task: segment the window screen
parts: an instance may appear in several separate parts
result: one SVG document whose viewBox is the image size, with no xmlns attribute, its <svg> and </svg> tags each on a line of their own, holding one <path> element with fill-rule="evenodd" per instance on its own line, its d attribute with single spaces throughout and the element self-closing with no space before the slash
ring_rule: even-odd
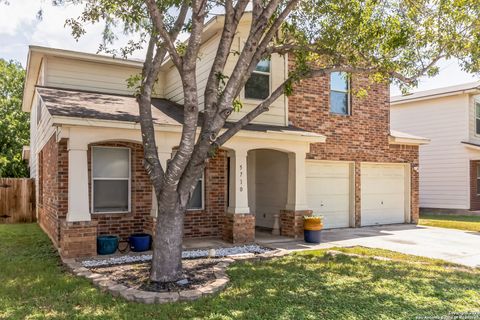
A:
<svg viewBox="0 0 480 320">
<path fill-rule="evenodd" d="M 98 147 L 92 147 L 92 165 L 93 211 L 97 213 L 120 212 L 129 212 L 130 202 L 130 150 L 126 148 Z"/>
</svg>

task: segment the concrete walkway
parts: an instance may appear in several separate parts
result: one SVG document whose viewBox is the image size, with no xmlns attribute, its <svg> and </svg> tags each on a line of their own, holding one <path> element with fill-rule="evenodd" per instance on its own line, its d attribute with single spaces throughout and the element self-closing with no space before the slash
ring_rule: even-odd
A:
<svg viewBox="0 0 480 320">
<path fill-rule="evenodd" d="M 386 249 L 403 253 L 439 259 L 472 267 L 480 267 L 480 233 L 441 228 L 419 226 L 403 224 L 404 225 L 394 225 L 344 229 L 326 230 L 322 231 L 322 243 L 317 245 L 282 237 L 275 237 L 265 233 L 257 233 L 256 242 L 261 245 L 294 251 L 299 250 L 318 249 L 335 247 L 362 246 L 366 247 Z"/>
</svg>

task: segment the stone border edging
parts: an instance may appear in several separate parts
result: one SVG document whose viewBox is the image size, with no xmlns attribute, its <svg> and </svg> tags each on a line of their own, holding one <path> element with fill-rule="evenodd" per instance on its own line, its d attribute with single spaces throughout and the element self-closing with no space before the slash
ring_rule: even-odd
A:
<svg viewBox="0 0 480 320">
<path fill-rule="evenodd" d="M 62 261 L 69 271 L 78 276 L 84 277 L 90 281 L 102 291 L 107 292 L 116 297 L 122 297 L 128 301 L 137 302 L 146 304 L 175 302 L 180 301 L 193 301 L 205 296 L 213 295 L 225 289 L 230 280 L 225 271 L 231 263 L 238 261 L 257 261 L 268 260 L 277 257 L 281 257 L 290 253 L 286 250 L 275 250 L 273 251 L 257 255 L 251 254 L 242 254 L 225 258 L 213 267 L 215 278 L 214 282 L 210 282 L 198 289 L 194 289 L 176 292 L 156 292 L 134 289 L 118 283 L 101 274 L 92 272 L 74 259 L 66 259 L 62 258 Z"/>
</svg>

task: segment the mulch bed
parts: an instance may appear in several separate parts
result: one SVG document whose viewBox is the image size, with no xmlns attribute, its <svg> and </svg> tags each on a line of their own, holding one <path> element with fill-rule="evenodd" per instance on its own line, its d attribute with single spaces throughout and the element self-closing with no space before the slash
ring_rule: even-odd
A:
<svg viewBox="0 0 480 320">
<path fill-rule="evenodd" d="M 188 284 L 180 284 L 176 282 L 166 283 L 157 283 L 151 282 L 149 278 L 150 268 L 151 263 L 134 263 L 101 267 L 89 268 L 92 272 L 101 274 L 106 276 L 111 280 L 128 287 L 144 291 L 163 292 L 182 291 L 196 289 L 206 285 L 207 283 L 215 280 L 213 267 L 221 261 L 221 259 L 213 259 L 195 259 L 183 260 L 183 270 L 184 274 L 182 278 L 188 280 Z"/>
</svg>

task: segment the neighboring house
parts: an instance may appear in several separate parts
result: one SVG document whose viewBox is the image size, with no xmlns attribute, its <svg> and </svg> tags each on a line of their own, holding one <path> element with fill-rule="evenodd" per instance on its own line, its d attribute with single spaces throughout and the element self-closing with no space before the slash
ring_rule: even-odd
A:
<svg viewBox="0 0 480 320">
<path fill-rule="evenodd" d="M 368 83 L 366 76 L 343 77 L 336 72 L 328 76 L 306 80 L 296 86 L 292 96 L 279 98 L 271 108 L 224 145 L 219 154 L 210 160 L 202 178 L 198 184 L 185 217 L 184 237 L 220 237 L 235 244 L 255 241 L 255 227 L 272 228 L 278 218 L 282 235 L 297 237 L 303 234 L 303 215 L 312 213 L 325 215 L 325 228 L 357 227 L 376 224 L 416 222 L 418 218 L 418 145 L 429 142 L 422 138 L 389 131 L 389 85 Z M 30 159 L 31 175 L 37 182 L 39 223 L 63 255 L 70 257 L 95 254 L 96 236 L 100 234 L 115 234 L 125 238 L 133 232 L 152 232 L 156 214 L 150 181 L 142 165 L 143 153 L 136 101 L 126 83 L 128 76 L 141 72 L 142 62 L 117 59 L 98 55 L 32 46 L 29 51 L 23 110 L 31 113 L 31 134 Z M 165 165 L 179 141 L 182 117 L 181 106 L 183 98 L 178 72 L 168 61 L 162 68 L 156 86 L 152 109 L 160 160 Z M 231 121 L 237 120 L 269 94 L 271 89 L 282 83 L 288 74 L 289 57 L 273 55 L 269 61 L 261 61 L 240 96 L 244 106 L 241 111 L 231 116 Z M 198 70 L 200 100 L 215 52 L 223 22 L 220 15 L 205 27 Z M 245 20 L 233 45 L 239 48 L 250 24 Z M 361 98 L 349 93 L 356 88 L 370 87 L 367 97 Z M 226 69 L 231 71 L 237 55 L 231 54 Z"/>
<path fill-rule="evenodd" d="M 391 97 L 391 121 L 393 129 L 404 130 L 417 135 L 428 136 L 432 142 L 420 149 L 420 206 L 424 211 L 449 212 L 465 212 L 469 210 L 480 210 L 480 82 L 461 85 L 420 92 L 405 96 Z"/>
</svg>

